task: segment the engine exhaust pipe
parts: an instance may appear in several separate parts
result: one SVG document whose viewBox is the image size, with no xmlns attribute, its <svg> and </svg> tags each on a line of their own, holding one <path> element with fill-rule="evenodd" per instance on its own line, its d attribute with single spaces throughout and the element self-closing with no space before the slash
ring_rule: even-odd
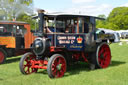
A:
<svg viewBox="0 0 128 85">
<path fill-rule="evenodd" d="M 40 33 L 44 33 L 44 14 L 45 10 L 38 10 L 38 14 L 39 22 L 39 31 Z"/>
</svg>

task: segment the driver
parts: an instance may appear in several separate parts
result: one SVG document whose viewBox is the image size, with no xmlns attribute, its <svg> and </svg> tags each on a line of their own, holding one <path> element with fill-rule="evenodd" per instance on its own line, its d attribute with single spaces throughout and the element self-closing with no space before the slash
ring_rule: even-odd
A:
<svg viewBox="0 0 128 85">
<path fill-rule="evenodd" d="M 72 28 L 73 28 L 71 24 L 69 24 L 66 28 L 65 33 L 71 33 L 72 32 Z"/>
<path fill-rule="evenodd" d="M 44 30 L 45 33 L 53 33 L 48 27 L 47 25 Z"/>
</svg>

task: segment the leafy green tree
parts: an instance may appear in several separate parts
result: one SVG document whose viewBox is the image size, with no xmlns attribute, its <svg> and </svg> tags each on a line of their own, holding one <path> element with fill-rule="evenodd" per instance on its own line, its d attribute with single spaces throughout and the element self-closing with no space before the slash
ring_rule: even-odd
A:
<svg viewBox="0 0 128 85">
<path fill-rule="evenodd" d="M 96 20 L 96 28 L 106 28 L 106 22 L 107 24 L 106 19 L 107 17 L 106 16 L 102 14 L 102 15 L 97 16 L 100 18 L 104 18 L 106 20 Z"/>
<path fill-rule="evenodd" d="M 32 8 L 33 4 L 33 0 L 0 0 L 1 5 L 0 6 L 0 16 L 3 16 L 5 20 L 10 20 L 15 19 L 22 13 L 27 13 L 32 14 L 33 12 L 33 6 Z"/>
<path fill-rule="evenodd" d="M 10 3 L 15 2 L 21 2 L 19 3 L 29 5 L 34 1 L 32 0 L 9 0 Z"/>
<path fill-rule="evenodd" d="M 122 30 L 120 29 L 124 30 L 128 29 L 128 7 L 117 7 L 116 9 L 115 7 L 109 15 L 107 21 L 108 22 L 107 26 L 109 29 Z"/>
<path fill-rule="evenodd" d="M 21 21 L 28 22 L 31 26 L 31 28 L 33 31 L 36 27 L 37 28 L 38 23 L 37 23 L 35 19 L 32 19 L 32 16 L 28 15 L 24 13 L 25 14 L 22 14 L 17 17 L 17 21 Z M 36 25 L 35 26 L 35 24 L 36 24 Z"/>
</svg>

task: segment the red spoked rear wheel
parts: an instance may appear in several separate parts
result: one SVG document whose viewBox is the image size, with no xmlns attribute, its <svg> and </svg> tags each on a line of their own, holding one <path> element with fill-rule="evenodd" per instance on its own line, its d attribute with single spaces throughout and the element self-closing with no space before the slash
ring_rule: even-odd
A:
<svg viewBox="0 0 128 85">
<path fill-rule="evenodd" d="M 105 43 L 104 43 L 99 46 L 98 47 L 96 57 L 98 67 L 103 68 L 104 68 L 108 67 L 111 61 L 111 52 L 109 46 Z"/>
<path fill-rule="evenodd" d="M 50 78 L 56 78 L 63 77 L 65 72 L 66 72 L 66 61 L 64 57 L 62 55 L 58 54 L 53 54 L 55 55 L 51 56 L 50 60 L 48 62 L 47 71 Z"/>
<path fill-rule="evenodd" d="M 31 54 L 30 52 L 25 54 L 21 57 L 20 61 L 20 65 L 19 63 L 20 70 L 22 74 L 30 74 L 36 72 L 37 72 L 38 69 L 36 68 L 31 68 L 32 65 L 31 60 L 35 60 L 36 58 L 36 57 L 32 52 Z"/>
</svg>

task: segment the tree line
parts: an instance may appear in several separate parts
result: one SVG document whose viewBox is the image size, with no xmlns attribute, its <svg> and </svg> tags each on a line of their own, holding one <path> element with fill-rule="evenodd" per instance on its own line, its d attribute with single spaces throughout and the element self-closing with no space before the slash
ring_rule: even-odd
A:
<svg viewBox="0 0 128 85">
<path fill-rule="evenodd" d="M 110 13 L 108 17 L 107 17 L 104 15 L 100 15 L 97 17 L 105 18 L 105 20 L 103 21 L 97 20 L 96 23 L 97 21 L 96 26 L 98 28 L 103 28 L 115 30 L 128 30 L 128 7 L 117 7 L 113 9 Z"/>
</svg>

